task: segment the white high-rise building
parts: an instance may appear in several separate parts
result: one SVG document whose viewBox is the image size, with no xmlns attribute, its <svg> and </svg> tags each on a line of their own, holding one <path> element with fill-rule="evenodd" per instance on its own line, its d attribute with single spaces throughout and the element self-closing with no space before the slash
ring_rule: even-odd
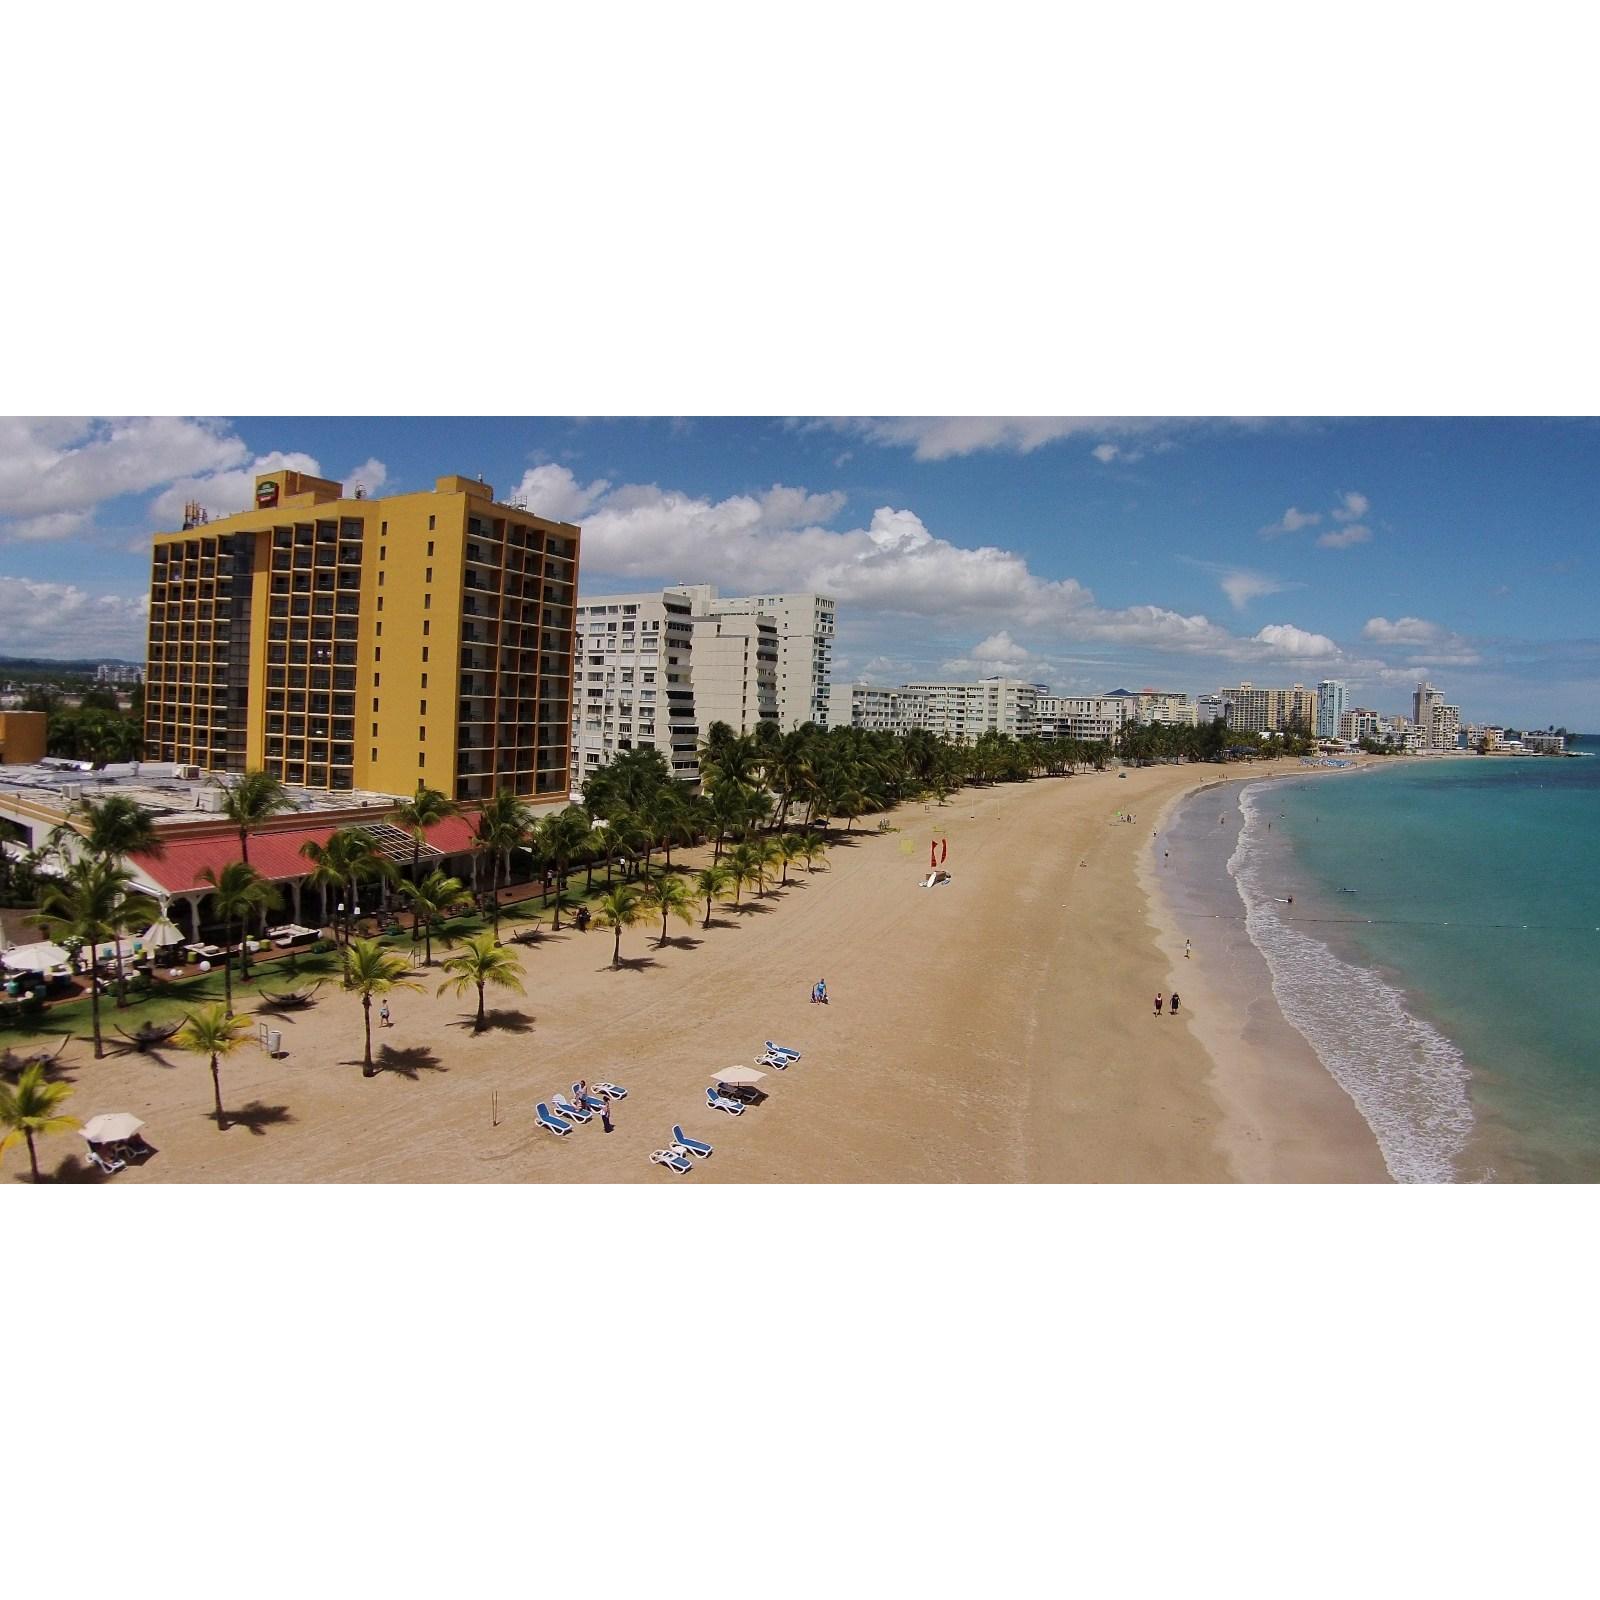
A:
<svg viewBox="0 0 1600 1600">
<path fill-rule="evenodd" d="M 1425 731 L 1431 729 L 1434 705 L 1443 704 L 1443 694 L 1426 681 L 1421 681 L 1416 686 L 1413 696 L 1412 722 Z"/>
<path fill-rule="evenodd" d="M 928 730 L 942 737 L 972 743 L 985 731 L 997 731 L 1018 739 L 1034 732 L 1034 706 L 1041 692 L 1041 685 L 995 676 L 975 682 L 926 681 L 907 684 L 901 687 L 926 694 L 928 703 Z"/>
<path fill-rule="evenodd" d="M 738 734 L 751 733 L 759 723 L 779 721 L 776 679 L 779 651 L 776 626 L 769 616 L 755 612 L 696 611 L 694 616 L 692 680 L 695 722 L 703 738 L 713 722 L 724 722 Z"/>
<path fill-rule="evenodd" d="M 1347 685 L 1341 680 L 1323 680 L 1317 686 L 1316 734 L 1321 738 L 1339 738 L 1340 721 L 1347 709 Z"/>
<path fill-rule="evenodd" d="M 663 750 L 678 780 L 698 783 L 697 728 L 691 676 L 694 633 L 689 600 L 679 593 L 656 592 L 579 599 L 575 609 L 572 745 L 572 788 L 581 792 L 585 773 L 609 763 L 618 751 L 654 746 Z"/>
<path fill-rule="evenodd" d="M 726 615 L 758 613 L 773 620 L 778 651 L 776 685 L 779 726 L 786 732 L 810 721 L 824 727 L 828 723 L 832 644 L 835 632 L 835 603 L 832 598 L 813 593 L 763 595 L 747 597 L 718 597 L 713 585 L 677 585 L 697 606 Z"/>
</svg>

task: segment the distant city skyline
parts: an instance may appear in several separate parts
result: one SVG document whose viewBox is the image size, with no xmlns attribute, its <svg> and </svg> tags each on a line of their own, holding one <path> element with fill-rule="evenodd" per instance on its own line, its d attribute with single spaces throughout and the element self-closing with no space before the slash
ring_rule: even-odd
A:
<svg viewBox="0 0 1600 1600">
<path fill-rule="evenodd" d="M 1593 630 L 1597 428 L 1589 420 L 849 419 L 222 419 L 0 420 L 0 655 L 142 659 L 151 533 L 178 527 L 190 498 L 218 517 L 244 507 L 254 472 L 279 465 L 332 476 L 375 493 L 422 487 L 444 472 L 482 473 L 501 497 L 525 496 L 530 510 L 583 525 L 581 594 L 632 591 L 673 583 L 712 583 L 726 593 L 823 592 L 839 602 L 832 678 L 889 683 L 1006 674 L 1071 694 L 1150 686 L 1200 693 L 1245 679 L 1267 686 L 1344 682 L 1351 703 L 1403 711 L 1425 677 L 1476 722 L 1600 729 L 1600 639 Z"/>
</svg>

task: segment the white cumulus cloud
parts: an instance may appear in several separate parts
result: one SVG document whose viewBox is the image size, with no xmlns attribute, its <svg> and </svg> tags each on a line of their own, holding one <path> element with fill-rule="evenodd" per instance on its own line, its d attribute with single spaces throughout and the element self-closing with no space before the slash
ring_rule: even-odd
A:
<svg viewBox="0 0 1600 1600">
<path fill-rule="evenodd" d="M 96 594 L 77 585 L 0 575 L 0 637 L 6 654 L 60 659 L 103 656 L 142 660 L 145 654 L 148 595 L 134 598 L 109 594 Z"/>
<path fill-rule="evenodd" d="M 1283 534 L 1297 532 L 1307 527 L 1315 526 L 1321 522 L 1321 513 L 1305 513 L 1293 506 L 1289 506 L 1279 520 L 1262 528 L 1259 534 L 1264 538 L 1272 538 Z"/>
<path fill-rule="evenodd" d="M 1365 516 L 1370 508 L 1370 502 L 1364 494 L 1358 492 L 1350 491 L 1341 494 L 1339 504 L 1329 513 L 1334 520 L 1340 522 L 1354 522 Z"/>
<path fill-rule="evenodd" d="M 1370 541 L 1372 535 L 1369 527 L 1360 523 L 1349 523 L 1337 530 L 1331 529 L 1318 537 L 1317 541 L 1318 547 L 1341 549 Z"/>
</svg>

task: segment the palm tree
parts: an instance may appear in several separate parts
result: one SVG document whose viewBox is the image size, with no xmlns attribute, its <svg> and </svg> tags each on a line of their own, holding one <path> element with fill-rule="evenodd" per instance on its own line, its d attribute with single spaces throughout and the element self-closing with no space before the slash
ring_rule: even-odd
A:
<svg viewBox="0 0 1600 1600">
<path fill-rule="evenodd" d="M 461 994 L 475 984 L 478 996 L 478 1008 L 473 1032 L 482 1032 L 487 1026 L 485 1011 L 485 984 L 491 984 L 525 994 L 520 964 L 514 952 L 497 943 L 493 934 L 486 930 L 467 939 L 463 951 L 443 962 L 443 970 L 452 974 L 437 990 L 441 995 L 448 989 Z"/>
<path fill-rule="evenodd" d="M 732 880 L 732 875 L 726 866 L 714 864 L 696 873 L 695 884 L 696 897 L 705 896 L 706 912 L 703 928 L 709 929 L 713 902 L 725 894 Z"/>
<path fill-rule="evenodd" d="M 371 1007 L 374 996 L 383 996 L 399 988 L 421 989 L 422 985 L 407 977 L 407 964 L 403 958 L 384 949 L 378 940 L 357 938 L 350 941 L 343 953 L 343 988 L 361 996 L 364 1017 L 365 1037 L 363 1077 L 372 1077 L 376 1072 L 372 1060 L 371 1027 Z"/>
<path fill-rule="evenodd" d="M 414 946 L 416 929 L 420 928 L 425 946 L 425 966 L 431 965 L 431 933 L 435 924 L 442 924 L 465 893 L 465 887 L 458 878 L 445 874 L 435 867 L 420 883 L 402 882 L 399 889 L 411 902 L 414 918 Z"/>
<path fill-rule="evenodd" d="M 584 841 L 591 830 L 589 818 L 581 808 L 571 805 L 541 821 L 538 831 L 539 847 L 555 867 L 555 887 L 558 896 L 565 886 L 567 869 L 572 857 L 582 850 Z M 552 926 L 559 931 L 561 905 L 558 897 Z"/>
<path fill-rule="evenodd" d="M 246 1017 L 232 1014 L 229 1005 L 214 1004 L 187 1015 L 173 1042 L 180 1048 L 198 1055 L 208 1056 L 214 1091 L 216 1120 L 219 1131 L 228 1126 L 220 1094 L 219 1058 L 231 1053 L 250 1038 L 253 1026 Z M 225 872 L 244 864 L 236 863 L 224 868 Z M 254 871 L 246 866 L 243 870 Z"/>
<path fill-rule="evenodd" d="M 759 892 L 765 897 L 766 892 L 765 883 L 767 874 L 774 865 L 787 861 L 779 839 L 771 837 L 753 843 L 752 848 L 755 852 L 758 865 L 757 875 Z"/>
<path fill-rule="evenodd" d="M 420 871 L 420 849 L 429 829 L 438 823 L 459 813 L 460 807 L 441 792 L 425 786 L 419 779 L 413 796 L 397 808 L 390 818 L 394 824 L 412 835 L 413 841 L 413 881 L 417 881 Z"/>
<path fill-rule="evenodd" d="M 120 920 L 127 916 L 133 875 L 124 868 L 87 856 L 69 867 L 65 878 L 46 891 L 39 911 L 31 919 L 60 943 L 90 947 L 91 963 L 89 979 L 95 1059 L 104 1057 L 100 1017 L 100 983 L 94 971 L 94 948 L 115 936 Z M 153 916 L 157 908 L 147 900 L 144 904 Z"/>
<path fill-rule="evenodd" d="M 239 933 L 239 957 L 242 980 L 249 981 L 247 927 L 253 915 L 276 909 L 282 901 L 281 892 L 248 863 L 232 862 L 224 866 L 220 874 L 208 866 L 200 872 L 200 880 L 211 887 L 214 911 L 223 921 L 229 932 L 237 925 Z M 231 984 L 232 960 L 225 954 L 223 962 L 226 1010 L 233 1013 Z"/>
<path fill-rule="evenodd" d="M 662 790 L 651 800 L 646 809 L 647 819 L 656 839 L 663 847 L 666 867 L 671 868 L 671 850 L 674 844 L 686 845 L 694 841 L 696 830 L 691 810 L 677 784 L 673 782 L 672 787 Z"/>
<path fill-rule="evenodd" d="M 636 888 L 624 885 L 615 888 L 600 898 L 594 918 L 601 925 L 616 930 L 612 963 L 613 968 L 620 966 L 620 937 L 624 927 L 633 925 L 648 913 Z"/>
<path fill-rule="evenodd" d="M 242 860 L 248 865 L 248 836 L 271 816 L 294 808 L 280 779 L 262 770 L 248 770 L 231 785 L 223 785 L 223 814 L 236 826 L 239 836 Z"/>
<path fill-rule="evenodd" d="M 38 1135 L 66 1132 L 81 1126 L 76 1118 L 59 1113 L 58 1109 L 73 1092 L 69 1083 L 45 1081 L 46 1062 L 36 1060 L 21 1072 L 15 1090 L 0 1082 L 0 1129 L 6 1130 L 0 1137 L 0 1156 L 19 1138 L 27 1143 L 33 1182 L 40 1181 L 35 1142 Z"/>
<path fill-rule="evenodd" d="M 154 813 L 125 795 L 111 795 L 99 800 L 90 798 L 82 801 L 69 812 L 68 820 L 81 833 L 84 849 L 101 860 L 117 865 L 135 853 L 159 859 L 164 853 L 164 843 L 154 823 Z M 131 897 L 123 907 L 130 915 L 118 921 L 114 935 L 117 951 L 117 1006 L 122 1009 L 127 1004 L 125 976 L 122 965 L 122 935 L 134 925 L 139 913 L 138 906 Z"/>
<path fill-rule="evenodd" d="M 692 923 L 694 897 L 685 883 L 677 875 L 662 873 L 655 876 L 646 886 L 643 893 L 644 902 L 653 910 L 660 909 L 662 926 L 658 949 L 666 944 L 668 918 L 674 917 L 687 924 Z"/>
<path fill-rule="evenodd" d="M 813 863 L 826 855 L 829 846 L 819 832 L 809 831 L 801 836 L 801 855 L 806 862 L 808 873 L 815 870 Z"/>
<path fill-rule="evenodd" d="M 303 842 L 299 853 L 313 864 L 307 879 L 322 891 L 325 909 L 330 890 L 336 892 L 347 908 L 343 915 L 330 918 L 336 934 L 348 942 L 361 882 L 380 877 L 392 881 L 397 875 L 394 865 L 382 852 L 374 836 L 364 829 L 352 827 L 336 830 L 322 846 L 314 840 Z"/>
<path fill-rule="evenodd" d="M 527 843 L 532 821 L 530 810 L 511 790 L 499 789 L 485 803 L 478 819 L 478 836 L 484 849 L 489 852 L 494 865 L 491 874 L 491 892 L 493 896 L 495 927 L 498 933 L 499 919 L 499 891 L 502 881 L 509 884 L 511 854 Z"/>
<path fill-rule="evenodd" d="M 782 885 L 787 887 L 787 874 L 790 864 L 804 856 L 804 842 L 801 835 L 792 832 L 783 834 L 777 842 L 782 863 Z"/>
<path fill-rule="evenodd" d="M 743 885 L 757 878 L 759 867 L 755 852 L 749 844 L 741 843 L 728 849 L 725 865 L 732 878 L 734 886 L 734 906 L 739 906 L 739 894 Z"/>
</svg>

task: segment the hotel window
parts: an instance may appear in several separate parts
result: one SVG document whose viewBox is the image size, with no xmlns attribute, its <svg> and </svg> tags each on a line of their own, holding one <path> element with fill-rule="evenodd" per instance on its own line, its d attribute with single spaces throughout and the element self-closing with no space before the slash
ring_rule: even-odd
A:
<svg viewBox="0 0 1600 1600">
<path fill-rule="evenodd" d="M 425 699 L 419 701 L 419 715 L 425 716 L 427 713 L 427 704 Z"/>
<path fill-rule="evenodd" d="M 371 753 L 371 760 L 375 762 L 378 757 L 378 751 L 376 747 L 373 747 Z"/>
<path fill-rule="evenodd" d="M 428 685 L 428 675 L 424 672 L 421 676 L 421 685 L 422 689 L 426 690 Z"/>
<path fill-rule="evenodd" d="M 379 710 L 379 699 L 375 696 L 372 702 L 372 710 L 375 715 Z M 374 733 L 376 733 L 376 728 L 374 728 Z"/>
<path fill-rule="evenodd" d="M 425 591 L 424 598 L 424 610 L 431 609 L 431 593 Z M 380 598 L 380 609 L 381 607 L 381 596 Z"/>
<path fill-rule="evenodd" d="M 384 597 L 379 595 L 377 602 L 377 609 L 380 613 L 384 607 Z"/>
<path fill-rule="evenodd" d="M 423 635 L 428 636 L 430 629 L 430 622 L 426 619 L 424 619 L 422 627 L 423 627 Z"/>
<path fill-rule="evenodd" d="M 371 725 L 371 731 L 372 737 L 377 737 L 379 731 L 377 722 Z"/>
<path fill-rule="evenodd" d="M 430 514 L 428 521 L 428 525 L 429 531 L 435 531 L 435 516 Z M 433 546 L 431 540 L 428 547 L 430 556 L 432 553 Z"/>
<path fill-rule="evenodd" d="M 425 754 L 419 751 L 419 768 L 425 767 L 426 761 Z"/>
<path fill-rule="evenodd" d="M 425 742 L 426 736 L 426 727 L 419 727 L 419 743 Z"/>
<path fill-rule="evenodd" d="M 430 584 L 433 580 L 433 571 L 431 567 L 425 569 L 425 582 Z M 430 555 L 432 549 L 430 544 Z"/>
<path fill-rule="evenodd" d="M 378 575 L 378 583 L 381 588 L 384 584 L 386 574 L 381 569 Z"/>
<path fill-rule="evenodd" d="M 381 661 L 381 648 L 374 648 L 374 659 L 375 663 Z"/>
<path fill-rule="evenodd" d="M 423 663 L 427 663 L 429 659 L 429 647 L 423 645 L 421 658 Z"/>
</svg>

